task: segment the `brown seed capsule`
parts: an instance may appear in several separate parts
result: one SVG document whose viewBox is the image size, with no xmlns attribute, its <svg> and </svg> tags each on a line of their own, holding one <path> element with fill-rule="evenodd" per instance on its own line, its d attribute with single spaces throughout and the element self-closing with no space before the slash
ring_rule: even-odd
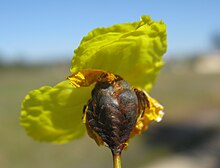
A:
<svg viewBox="0 0 220 168">
<path fill-rule="evenodd" d="M 98 144 L 102 141 L 111 149 L 114 154 L 120 154 L 124 148 L 137 121 L 138 113 L 138 99 L 135 93 L 131 88 L 127 82 L 120 77 L 116 75 L 116 79 L 110 82 L 106 81 L 98 81 L 95 86 L 95 87 L 92 91 L 92 97 L 89 101 L 86 108 L 86 121 L 87 129 L 90 136 L 96 140 Z"/>
</svg>

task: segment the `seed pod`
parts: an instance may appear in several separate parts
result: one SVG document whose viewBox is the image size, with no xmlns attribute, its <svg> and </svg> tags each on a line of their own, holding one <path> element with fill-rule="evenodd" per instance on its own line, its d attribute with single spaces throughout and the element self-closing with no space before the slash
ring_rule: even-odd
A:
<svg viewBox="0 0 220 168">
<path fill-rule="evenodd" d="M 92 97 L 89 101 L 86 110 L 86 123 L 88 132 L 91 137 L 96 140 L 97 143 L 100 144 L 103 142 L 111 149 L 114 154 L 120 154 L 123 149 L 127 146 L 127 142 L 134 127 L 136 123 L 138 115 L 138 100 L 136 95 L 134 91 L 130 88 L 129 84 L 120 77 L 116 75 L 116 79 L 110 82 L 106 81 L 98 81 L 95 86 L 95 87 L 92 91 Z"/>
</svg>

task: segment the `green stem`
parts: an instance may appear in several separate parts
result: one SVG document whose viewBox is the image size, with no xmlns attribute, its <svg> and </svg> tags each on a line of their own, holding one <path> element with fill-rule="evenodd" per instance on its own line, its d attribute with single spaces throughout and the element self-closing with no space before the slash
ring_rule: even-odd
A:
<svg viewBox="0 0 220 168">
<path fill-rule="evenodd" d="M 113 163 L 114 167 L 112 168 L 121 168 L 121 154 L 115 154 L 112 152 L 113 159 Z"/>
</svg>

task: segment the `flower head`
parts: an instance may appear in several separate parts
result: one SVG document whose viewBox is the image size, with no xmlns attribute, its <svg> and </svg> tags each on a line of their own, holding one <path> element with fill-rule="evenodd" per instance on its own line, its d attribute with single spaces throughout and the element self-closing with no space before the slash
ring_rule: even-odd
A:
<svg viewBox="0 0 220 168">
<path fill-rule="evenodd" d="M 84 106 L 83 115 L 83 121 L 86 125 L 87 131 L 90 137 L 94 139 L 98 145 L 106 144 L 112 151 L 113 154 L 116 155 L 121 154 L 122 150 L 127 147 L 129 139 L 135 135 L 140 134 L 145 131 L 148 127 L 149 123 L 154 120 L 159 122 L 163 116 L 163 108 L 155 99 L 151 98 L 148 94 L 143 91 L 136 88 L 132 88 L 123 78 L 119 76 L 105 71 L 99 70 L 92 70 L 86 69 L 73 74 L 68 78 L 74 87 L 82 87 L 89 86 L 95 82 L 96 84 L 91 92 L 92 94 L 86 106 Z"/>
<path fill-rule="evenodd" d="M 166 51 L 167 46 L 166 37 L 166 26 L 162 21 L 158 22 L 154 22 L 149 16 L 143 16 L 140 21 L 131 23 L 117 24 L 107 28 L 96 28 L 83 38 L 79 46 L 75 51 L 70 70 L 72 75 L 68 77 L 69 80 L 63 81 L 52 87 L 48 86 L 44 86 L 36 90 L 31 91 L 24 99 L 22 104 L 20 122 L 30 136 L 37 140 L 55 143 L 65 143 L 82 136 L 86 130 L 81 119 L 83 108 L 87 103 L 91 96 L 91 92 L 94 87 L 101 79 L 108 83 L 116 80 L 118 75 L 120 76 L 130 84 L 129 88 L 137 97 L 137 105 L 140 110 L 136 117 L 134 127 L 129 133 L 129 138 L 146 130 L 151 121 L 159 121 L 163 115 L 162 111 L 163 107 L 154 99 L 149 96 L 146 92 L 150 91 L 153 83 L 163 64 L 162 56 Z M 83 119 L 87 125 L 87 130 L 91 137 L 95 139 L 98 144 L 102 144 L 103 140 L 88 126 L 86 118 Z M 108 75 L 103 78 L 103 73 Z"/>
</svg>

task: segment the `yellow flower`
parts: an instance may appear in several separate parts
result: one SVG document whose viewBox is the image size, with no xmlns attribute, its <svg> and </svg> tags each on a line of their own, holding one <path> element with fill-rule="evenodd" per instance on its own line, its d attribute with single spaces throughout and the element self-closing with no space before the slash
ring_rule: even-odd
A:
<svg viewBox="0 0 220 168">
<path fill-rule="evenodd" d="M 133 87 L 141 89 L 149 92 L 155 79 L 158 75 L 159 71 L 163 64 L 162 56 L 166 51 L 167 46 L 166 35 L 166 26 L 162 21 L 158 22 L 154 22 L 149 16 L 142 16 L 140 21 L 131 23 L 118 24 L 105 28 L 96 28 L 83 38 L 79 46 L 75 51 L 72 61 L 71 71 L 72 75 L 65 81 L 60 82 L 55 87 L 44 86 L 36 90 L 30 91 L 24 99 L 22 104 L 20 122 L 30 136 L 37 140 L 55 143 L 65 143 L 82 136 L 85 132 L 85 128 L 82 121 L 82 116 L 83 106 L 86 105 L 91 96 L 91 92 L 94 86 L 92 84 L 97 82 L 104 71 L 111 75 L 107 80 L 114 81 L 115 74 L 119 75 Z M 143 110 L 143 114 L 138 117 L 136 125 L 131 134 L 131 137 L 146 130 L 150 122 L 154 120 L 158 120 L 162 118 L 162 107 L 156 100 L 152 98 L 146 93 L 146 98 L 150 103 L 148 107 Z"/>
</svg>

